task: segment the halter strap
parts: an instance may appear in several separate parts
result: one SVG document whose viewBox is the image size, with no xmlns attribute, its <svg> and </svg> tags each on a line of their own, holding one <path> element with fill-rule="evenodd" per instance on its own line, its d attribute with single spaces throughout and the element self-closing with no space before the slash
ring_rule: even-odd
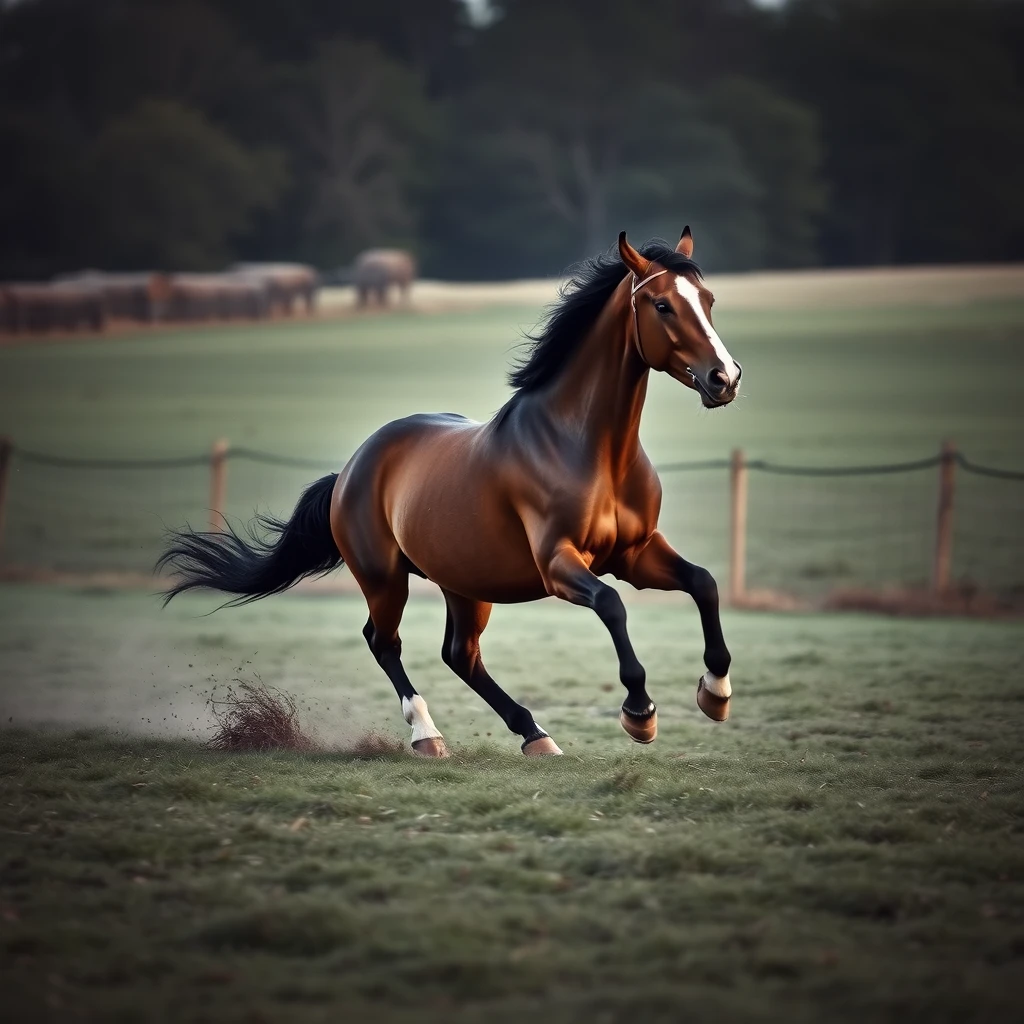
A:
<svg viewBox="0 0 1024 1024">
<path fill-rule="evenodd" d="M 636 273 L 631 274 L 633 282 L 630 297 L 634 326 L 634 336 L 637 349 L 641 359 L 649 368 L 650 366 L 644 353 L 639 331 L 638 316 L 635 296 L 641 288 L 652 280 L 668 272 L 666 268 L 644 277 L 638 283 Z"/>
</svg>

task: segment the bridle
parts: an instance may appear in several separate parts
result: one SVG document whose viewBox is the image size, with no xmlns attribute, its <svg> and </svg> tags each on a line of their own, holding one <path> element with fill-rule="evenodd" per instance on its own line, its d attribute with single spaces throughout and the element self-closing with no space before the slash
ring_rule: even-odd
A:
<svg viewBox="0 0 1024 1024">
<path fill-rule="evenodd" d="M 647 360 L 644 352 L 639 329 L 638 314 L 636 304 L 636 294 L 643 286 L 663 274 L 668 273 L 668 269 L 662 269 L 638 281 L 636 273 L 632 273 L 632 282 L 630 298 L 634 327 L 634 339 L 638 354 L 645 365 L 649 368 L 651 364 Z M 717 404 L 718 400 L 710 393 L 704 384 L 688 365 L 686 370 L 697 388 L 712 401 Z"/>
<path fill-rule="evenodd" d="M 644 352 L 640 335 L 635 295 L 642 287 L 654 279 L 668 272 L 667 269 L 662 269 L 637 282 L 637 276 L 634 271 L 632 275 L 632 283 L 630 297 L 634 326 L 634 338 L 638 353 L 644 364 L 650 367 Z"/>
</svg>

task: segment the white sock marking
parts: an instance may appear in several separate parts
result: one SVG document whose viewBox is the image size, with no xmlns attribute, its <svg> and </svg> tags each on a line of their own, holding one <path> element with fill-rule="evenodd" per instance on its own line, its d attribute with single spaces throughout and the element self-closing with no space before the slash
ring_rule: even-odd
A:
<svg viewBox="0 0 1024 1024">
<path fill-rule="evenodd" d="M 420 695 L 416 694 L 411 698 L 403 698 L 402 703 L 403 715 L 407 723 L 412 726 L 412 743 L 428 738 L 441 738 L 442 734 L 436 727 L 429 713 L 426 702 Z"/>
<path fill-rule="evenodd" d="M 706 333 L 716 355 L 723 364 L 724 370 L 731 384 L 735 381 L 739 372 L 737 366 L 706 315 L 700 302 L 700 294 L 696 286 L 683 275 L 676 275 L 676 290 L 687 302 L 693 310 L 702 328 Z"/>
<path fill-rule="evenodd" d="M 708 670 L 702 677 L 702 682 L 705 688 L 713 695 L 721 699 L 730 699 L 732 692 L 730 678 L 728 673 L 723 677 L 717 677 Z"/>
</svg>

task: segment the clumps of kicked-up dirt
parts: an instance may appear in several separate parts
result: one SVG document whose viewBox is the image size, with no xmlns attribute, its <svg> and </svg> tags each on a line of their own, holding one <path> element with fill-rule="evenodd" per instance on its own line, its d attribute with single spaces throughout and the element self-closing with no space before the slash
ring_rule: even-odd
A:
<svg viewBox="0 0 1024 1024">
<path fill-rule="evenodd" d="M 317 739 L 300 724 L 296 700 L 292 695 L 266 684 L 258 676 L 252 681 L 235 680 L 224 696 L 210 695 L 209 706 L 216 724 L 215 732 L 208 742 L 213 749 L 232 752 L 266 752 L 278 750 L 305 752 L 313 752 L 323 749 Z"/>
<path fill-rule="evenodd" d="M 253 681 L 235 680 L 223 696 L 210 695 L 209 706 L 217 728 L 207 744 L 214 749 L 229 752 L 255 752 L 288 751 L 304 753 L 324 753 L 329 748 L 315 733 L 300 723 L 297 701 L 290 693 L 264 683 L 257 675 Z M 409 753 L 400 739 L 371 730 L 338 748 L 336 752 L 360 759 L 369 759 L 398 756 Z"/>
</svg>

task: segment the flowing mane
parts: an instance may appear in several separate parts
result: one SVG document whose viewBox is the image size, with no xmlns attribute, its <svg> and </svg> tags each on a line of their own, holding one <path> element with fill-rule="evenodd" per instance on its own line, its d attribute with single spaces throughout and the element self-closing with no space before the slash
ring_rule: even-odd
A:
<svg viewBox="0 0 1024 1024">
<path fill-rule="evenodd" d="M 519 393 L 535 390 L 556 377 L 584 338 L 628 270 L 615 249 L 581 262 L 571 269 L 571 276 L 560 291 L 560 300 L 549 309 L 538 333 L 526 335 L 530 345 L 527 353 L 509 372 L 508 381 Z M 700 279 L 702 275 L 699 266 L 662 240 L 656 239 L 648 242 L 639 250 L 642 256 L 677 274 L 690 273 Z"/>
</svg>

